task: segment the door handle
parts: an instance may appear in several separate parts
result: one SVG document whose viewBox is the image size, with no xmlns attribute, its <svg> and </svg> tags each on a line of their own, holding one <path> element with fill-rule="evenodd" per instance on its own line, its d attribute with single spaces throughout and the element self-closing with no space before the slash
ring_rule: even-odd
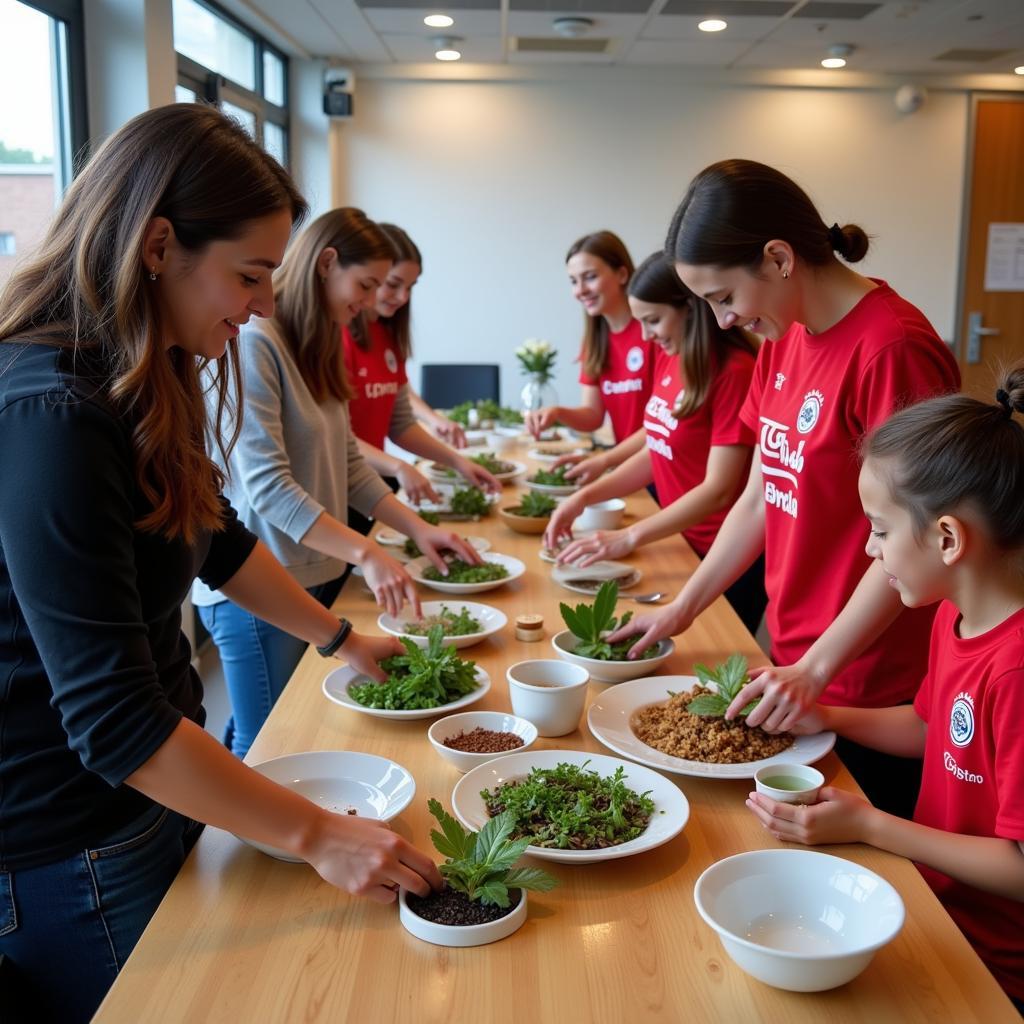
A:
<svg viewBox="0 0 1024 1024">
<path fill-rule="evenodd" d="M 965 360 L 966 364 L 977 364 L 981 362 L 981 342 L 983 337 L 999 335 L 1000 331 L 996 328 L 982 326 L 983 318 L 983 312 L 970 312 L 968 319 L 968 336 Z"/>
</svg>

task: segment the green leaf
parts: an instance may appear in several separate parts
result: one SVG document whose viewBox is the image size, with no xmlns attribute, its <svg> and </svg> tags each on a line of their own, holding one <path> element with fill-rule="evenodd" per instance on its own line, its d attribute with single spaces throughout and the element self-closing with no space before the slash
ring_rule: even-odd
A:
<svg viewBox="0 0 1024 1024">
<path fill-rule="evenodd" d="M 558 884 L 557 880 L 544 870 L 535 868 L 522 868 L 509 871 L 503 880 L 506 887 L 511 889 L 518 888 L 533 891 L 549 891 Z"/>
<path fill-rule="evenodd" d="M 586 639 L 589 633 L 585 624 L 577 613 L 578 609 L 575 610 L 563 602 L 559 604 L 563 620 L 568 628 L 576 637 Z"/>
<path fill-rule="evenodd" d="M 511 813 L 506 812 L 489 820 L 477 834 L 474 859 L 479 862 L 490 865 L 500 854 L 501 848 L 514 828 L 515 818 Z"/>
<path fill-rule="evenodd" d="M 747 661 L 742 655 L 733 654 L 718 671 L 719 681 L 719 692 L 731 701 L 739 692 L 749 679 L 747 672 Z"/>
<path fill-rule="evenodd" d="M 759 697 L 750 702 L 740 710 L 739 714 L 742 716 L 748 715 L 760 702 L 761 698 Z"/>
<path fill-rule="evenodd" d="M 443 831 L 443 836 L 435 831 L 431 831 L 431 837 L 436 849 L 444 856 L 454 860 L 465 860 L 471 858 L 477 841 L 476 834 L 465 831 L 457 820 L 447 813 L 436 799 L 430 799 L 428 803 L 428 810 L 438 821 Z"/>
<path fill-rule="evenodd" d="M 592 609 L 593 623 L 593 629 L 595 636 L 599 636 L 605 630 L 613 617 L 618 594 L 618 583 L 613 580 L 606 580 L 599 589 Z"/>
<path fill-rule="evenodd" d="M 686 709 L 690 714 L 706 717 L 722 717 L 729 706 L 729 701 L 720 696 L 712 694 L 702 694 L 690 701 Z"/>
<path fill-rule="evenodd" d="M 504 882 L 495 879 L 487 882 L 477 888 L 474 897 L 484 904 L 490 904 L 505 908 L 511 905 L 507 887 Z"/>
</svg>

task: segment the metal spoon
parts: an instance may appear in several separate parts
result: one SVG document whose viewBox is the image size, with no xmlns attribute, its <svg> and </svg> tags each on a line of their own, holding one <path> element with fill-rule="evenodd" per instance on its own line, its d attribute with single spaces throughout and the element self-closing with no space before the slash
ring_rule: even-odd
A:
<svg viewBox="0 0 1024 1024">
<path fill-rule="evenodd" d="M 656 603 L 666 596 L 664 592 L 654 592 L 643 594 L 635 594 L 635 595 L 620 591 L 619 598 L 625 598 L 639 603 L 646 604 Z"/>
</svg>

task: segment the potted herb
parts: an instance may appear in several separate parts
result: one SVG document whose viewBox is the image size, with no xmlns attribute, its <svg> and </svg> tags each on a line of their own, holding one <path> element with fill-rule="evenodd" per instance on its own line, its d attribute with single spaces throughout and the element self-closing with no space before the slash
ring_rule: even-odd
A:
<svg viewBox="0 0 1024 1024">
<path fill-rule="evenodd" d="M 527 491 L 521 497 L 518 505 L 499 509 L 500 517 L 516 532 L 531 534 L 543 533 L 557 504 L 549 495 L 533 491 Z"/>
<path fill-rule="evenodd" d="M 432 798 L 427 806 L 442 830 L 432 830 L 431 838 L 435 847 L 447 860 L 438 867 L 445 880 L 445 888 L 422 898 L 403 890 L 399 894 L 400 921 L 413 936 L 435 944 L 456 947 L 476 946 L 499 940 L 513 933 L 525 922 L 527 910 L 526 891 L 550 891 L 558 882 L 542 869 L 513 867 L 530 843 L 529 838 L 509 839 L 516 822 L 512 813 L 500 814 L 487 822 L 479 832 L 468 832 Z"/>
<path fill-rule="evenodd" d="M 477 428 L 483 428 L 497 423 L 502 424 L 517 425 L 522 423 L 522 414 L 516 410 L 501 406 L 495 401 L 487 399 L 472 401 L 466 401 L 455 406 L 449 413 L 449 418 L 464 427 Z"/>
<path fill-rule="evenodd" d="M 627 611 L 620 619 L 615 616 L 615 607 L 618 597 L 618 584 L 613 580 L 606 580 L 600 587 L 592 605 L 578 604 L 574 608 L 560 602 L 561 614 L 568 628 L 556 634 L 552 639 L 552 645 L 559 656 L 565 660 L 587 668 L 592 678 L 602 682 L 619 682 L 649 674 L 674 652 L 674 642 L 668 639 L 646 648 L 636 660 L 628 660 L 628 653 L 638 639 L 634 637 L 611 644 L 608 640 L 608 635 L 630 621 L 633 612 Z"/>
</svg>

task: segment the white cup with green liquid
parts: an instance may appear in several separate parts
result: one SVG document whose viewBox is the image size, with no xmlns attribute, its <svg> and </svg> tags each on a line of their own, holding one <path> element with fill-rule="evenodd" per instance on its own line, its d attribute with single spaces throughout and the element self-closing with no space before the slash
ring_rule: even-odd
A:
<svg viewBox="0 0 1024 1024">
<path fill-rule="evenodd" d="M 754 777 L 756 791 L 780 802 L 794 804 L 811 804 L 816 802 L 821 788 L 825 781 L 822 773 L 809 765 L 774 763 L 757 769 Z"/>
</svg>

